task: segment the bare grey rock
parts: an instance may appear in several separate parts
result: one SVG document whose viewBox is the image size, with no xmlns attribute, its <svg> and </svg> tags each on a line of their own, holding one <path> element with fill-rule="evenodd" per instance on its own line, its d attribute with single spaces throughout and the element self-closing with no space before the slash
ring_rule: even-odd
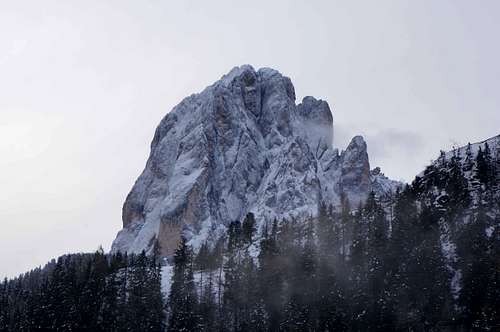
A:
<svg viewBox="0 0 500 332">
<path fill-rule="evenodd" d="M 249 212 L 254 212 L 260 226 L 269 221 L 289 217 L 303 218 L 316 214 L 320 203 L 339 204 L 341 193 L 345 193 L 354 204 L 364 200 L 372 189 L 380 191 L 389 190 L 382 185 L 374 186 L 368 158 L 367 147 L 362 137 L 356 136 L 343 153 L 333 148 L 333 117 L 327 102 L 306 96 L 299 105 L 295 104 L 295 91 L 290 79 L 269 68 L 255 70 L 249 65 L 236 67 L 218 81 L 201 92 L 187 97 L 162 119 L 155 133 L 146 167 L 135 183 L 123 206 L 123 228 L 113 243 L 112 251 L 138 252 L 149 249 L 157 238 L 165 255 L 171 254 L 176 247 L 181 234 L 187 237 L 195 248 L 204 241 L 217 238 L 231 221 L 240 220 Z"/>
</svg>

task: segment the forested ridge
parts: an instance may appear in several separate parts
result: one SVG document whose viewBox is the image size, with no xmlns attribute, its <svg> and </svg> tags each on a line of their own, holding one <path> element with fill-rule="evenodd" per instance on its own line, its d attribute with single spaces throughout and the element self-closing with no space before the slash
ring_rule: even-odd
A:
<svg viewBox="0 0 500 332">
<path fill-rule="evenodd" d="M 201 246 L 195 253 L 184 238 L 169 263 L 173 270 L 168 298 L 164 300 L 161 294 L 158 248 L 150 255 L 106 255 L 102 253 L 63 256 L 43 269 L 38 269 L 0 284 L 0 331 L 58 330 L 63 331 L 220 331 L 497 331 L 500 327 L 500 162 L 498 153 L 485 144 L 474 154 L 469 144 L 462 155 L 460 148 L 449 155 L 444 154 L 410 185 L 403 187 L 391 197 L 377 197 L 372 193 L 362 206 L 353 206 L 345 197 L 340 207 L 321 206 L 316 217 L 305 220 L 278 220 L 262 224 L 250 213 L 241 221 L 234 221 L 228 227 L 226 236 Z"/>
<path fill-rule="evenodd" d="M 74 254 L 62 256 L 41 268 L 35 269 L 12 280 L 6 280 L 0 284 L 0 331 L 162 331 L 164 324 L 164 302 L 161 292 L 161 268 L 159 262 L 159 257 L 155 254 L 148 256 L 144 253 L 137 255 L 124 255 L 120 253 L 106 256 L 101 249 L 93 254 Z"/>
</svg>

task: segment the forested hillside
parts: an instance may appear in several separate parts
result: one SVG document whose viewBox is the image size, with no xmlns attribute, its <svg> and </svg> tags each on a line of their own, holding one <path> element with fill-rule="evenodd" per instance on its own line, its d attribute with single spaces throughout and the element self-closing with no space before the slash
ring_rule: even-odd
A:
<svg viewBox="0 0 500 332">
<path fill-rule="evenodd" d="M 230 223 L 227 234 L 213 245 L 205 244 L 195 254 L 184 238 L 168 264 L 173 266 L 168 298 L 164 300 L 161 290 L 161 270 L 158 245 L 151 255 L 106 255 L 101 251 L 91 254 L 68 255 L 13 280 L 6 280 L 0 284 L 0 331 L 27 331 L 48 330 L 71 331 L 179 331 L 495 331 L 500 328 L 500 168 L 498 150 L 486 144 L 470 146 L 442 155 L 410 184 L 390 196 L 378 197 L 372 192 L 364 205 L 352 207 L 345 195 L 339 208 L 321 205 L 317 215 L 306 220 L 276 220 L 258 229 L 254 215 L 250 213 L 243 220 Z"/>
<path fill-rule="evenodd" d="M 280 220 L 266 226 L 256 236 L 253 217 L 250 213 L 241 224 L 238 220 L 230 225 L 226 240 L 211 249 L 204 247 L 194 256 L 184 240 L 176 253 L 172 291 L 168 301 L 170 331 L 443 331 L 498 330 L 500 326 L 500 223 L 499 159 L 486 142 L 474 154 L 471 147 L 444 154 L 410 185 L 397 192 L 394 197 L 378 198 L 372 193 L 363 206 L 352 209 L 345 198 L 340 210 L 322 206 L 317 217 L 306 221 Z M 256 255 L 254 237 L 259 238 L 260 250 Z"/>
<path fill-rule="evenodd" d="M 75 254 L 63 256 L 51 262 L 41 269 L 36 269 L 12 280 L 6 280 L 0 284 L 0 331 L 162 331 L 164 323 L 164 301 L 160 291 L 161 283 L 160 266 L 156 254 L 148 257 L 143 253 L 139 255 L 123 255 L 119 253 L 108 257 L 100 250 L 93 254 Z"/>
</svg>

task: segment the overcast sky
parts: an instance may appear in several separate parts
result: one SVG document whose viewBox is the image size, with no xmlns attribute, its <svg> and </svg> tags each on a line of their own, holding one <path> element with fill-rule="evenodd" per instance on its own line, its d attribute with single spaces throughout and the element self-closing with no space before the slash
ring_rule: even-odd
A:
<svg viewBox="0 0 500 332">
<path fill-rule="evenodd" d="M 363 134 L 367 140 L 372 167 L 379 166 L 391 178 L 410 180 L 442 149 L 487 138 L 500 133 L 500 47 L 498 41 L 500 29 L 500 1 L 403 1 L 169 1 L 165 0 L 67 1 L 0 1 L 0 277 L 16 275 L 64 253 L 95 250 L 101 243 L 107 250 L 121 226 L 121 208 L 126 195 L 145 164 L 154 130 L 162 117 L 185 96 L 201 90 L 237 65 L 249 63 L 256 67 L 274 67 L 293 80 L 298 98 L 308 95 L 327 100 L 333 111 L 336 146 L 343 148 L 354 134 Z"/>
</svg>

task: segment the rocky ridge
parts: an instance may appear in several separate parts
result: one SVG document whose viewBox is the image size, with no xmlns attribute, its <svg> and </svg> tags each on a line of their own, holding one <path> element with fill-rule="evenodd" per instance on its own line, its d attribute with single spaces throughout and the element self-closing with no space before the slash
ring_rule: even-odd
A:
<svg viewBox="0 0 500 332">
<path fill-rule="evenodd" d="M 276 218 L 302 218 L 316 214 L 320 203 L 339 205 L 342 192 L 354 206 L 364 200 L 372 189 L 378 195 L 387 195 L 401 183 L 386 178 L 378 169 L 370 170 L 366 141 L 360 136 L 354 137 L 346 149 L 340 152 L 333 145 L 333 115 L 327 102 L 310 97 L 304 97 L 301 103 L 296 104 L 294 86 L 289 78 L 272 69 L 264 68 L 256 70 L 247 64 L 233 69 L 218 81 L 201 92 L 187 97 L 162 119 L 155 133 L 146 167 L 135 183 L 123 206 L 123 226 L 112 246 L 112 251 L 138 252 L 150 249 L 157 238 L 164 255 L 170 255 L 176 247 L 181 234 L 189 239 L 195 249 L 203 242 L 218 238 L 232 220 L 240 220 L 249 212 L 253 212 L 260 226 Z"/>
</svg>

